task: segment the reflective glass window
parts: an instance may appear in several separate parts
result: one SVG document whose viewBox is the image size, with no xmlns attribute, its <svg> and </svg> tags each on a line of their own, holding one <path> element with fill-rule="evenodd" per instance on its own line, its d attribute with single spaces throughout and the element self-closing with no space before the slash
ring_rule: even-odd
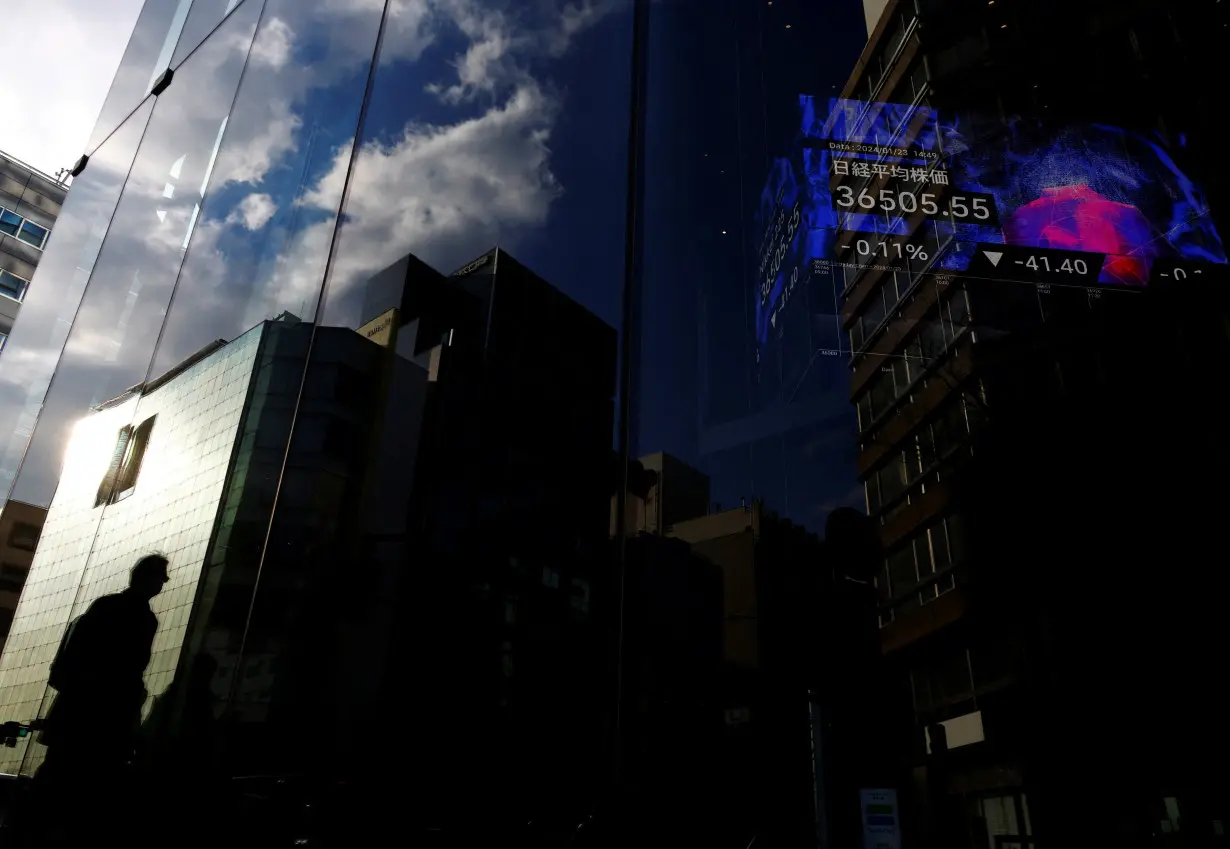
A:
<svg viewBox="0 0 1230 849">
<path fill-rule="evenodd" d="M 176 44 L 193 0 L 146 0 L 144 4 L 85 151 L 92 152 L 135 109 L 148 94 L 155 80 L 169 65 Z"/>
<path fill-rule="evenodd" d="M 260 6 L 251 3 L 229 19 L 222 31 L 195 53 L 171 87 L 156 102 L 149 125 L 74 324 L 14 490 L 14 497 L 42 506 L 50 501 L 73 422 L 91 407 L 116 396 L 145 379 L 184 256 L 193 235 L 255 27 Z"/>
<path fill-rule="evenodd" d="M 28 281 L 0 268 L 0 293 L 19 301 L 24 298 L 28 285 Z"/>
<path fill-rule="evenodd" d="M 152 110 L 152 102 L 144 105 L 92 156 L 88 168 L 75 179 L 56 224 L 57 239 L 42 256 L 33 280 L 41 285 L 32 285 L 24 300 L 20 320 L 14 328 L 8 354 L 0 360 L 0 492 L 8 493 L 30 438 L 38 414 L 121 193 L 122 188 Z"/>
<path fill-rule="evenodd" d="M 48 233 L 47 229 L 27 220 L 23 222 L 20 230 L 18 234 L 18 238 L 27 243 L 39 248 L 43 247 L 47 237 Z"/>
<path fill-rule="evenodd" d="M 241 580 L 221 582 L 202 633 L 226 632 L 256 654 L 271 654 L 297 630 L 284 611 L 323 602 L 297 590 L 298 575 L 357 568 L 377 585 L 418 562 L 417 572 L 441 583 L 428 628 L 473 647 L 475 662 L 487 648 L 517 660 L 504 666 L 505 693 L 446 687 L 430 710 L 436 739 L 417 754 L 436 776 L 429 803 L 454 804 L 476 785 L 474 774 L 458 765 L 481 751 L 495 752 L 500 782 L 514 789 L 492 803 L 502 810 L 525 804 L 520 786 L 545 770 L 560 776 L 553 804 L 575 805 L 601 766 L 601 730 L 595 713 L 577 702 L 594 683 L 589 664 L 563 667 L 515 630 L 533 627 L 532 610 L 553 603 L 568 623 L 589 622 L 592 580 L 608 563 L 617 343 L 624 275 L 631 3 L 485 2 L 389 5 L 365 114 L 352 147 L 348 131 L 323 120 L 367 84 L 346 65 L 322 69 L 291 60 L 277 78 L 300 85 L 351 86 L 279 105 L 253 94 L 254 132 L 274 124 L 294 138 L 294 150 L 249 166 L 233 188 L 235 211 L 226 244 L 240 264 L 216 297 L 237 293 L 234 318 L 289 312 L 280 325 L 316 318 L 307 370 L 294 371 L 293 393 L 303 387 L 247 631 L 242 630 L 252 597 Z M 252 57 L 317 56 L 370 37 L 358 4 L 320 4 L 312 16 L 289 5 L 277 15 L 266 12 Z M 362 688 L 321 683 L 347 680 L 342 669 L 322 669 L 298 649 L 279 663 L 288 671 L 277 699 L 286 718 L 315 701 L 319 710 L 365 713 L 370 695 Z M 485 719 L 536 709 L 535 680 L 548 672 L 559 681 L 552 704 L 575 704 L 558 729 L 526 741 L 498 732 Z M 484 595 L 493 602 L 479 637 L 465 637 L 451 611 Z M 361 590 L 365 640 L 387 646 L 388 620 L 373 606 L 379 595 Z M 233 544 L 221 569 L 233 578 L 259 565 Z M 514 589 L 511 564 L 520 558 L 538 590 Z M 290 718 L 264 724 L 265 739 L 293 739 Z M 262 709 L 253 697 L 236 694 L 234 708 L 254 721 Z M 316 45 L 299 33 L 313 21 L 332 24 Z M 321 625 L 314 640 L 329 645 L 349 626 Z M 419 528 L 414 491 L 433 505 Z M 562 571 L 552 587 L 536 579 L 547 565 Z M 564 632 L 579 646 L 588 638 L 578 623 Z M 327 19 L 331 6 L 357 10 L 347 19 Z M 517 604 L 515 622 L 506 621 L 507 604 Z M 339 227 L 334 222 L 349 177 Z M 444 669 L 423 671 L 433 682 Z"/>
<path fill-rule="evenodd" d="M 356 129 L 380 21 L 379 4 L 302 3 L 297 0 L 268 0 L 213 168 L 209 201 L 203 206 L 167 319 L 151 374 L 159 375 L 214 339 L 234 339 L 261 321 L 287 314 L 312 321 L 341 200 L 341 187 Z M 231 16 L 251 16 L 246 3 Z"/>
<path fill-rule="evenodd" d="M 7 209 L 0 209 L 0 231 L 10 235 L 15 235 L 19 232 L 22 222 L 22 217 Z"/>
<path fill-rule="evenodd" d="M 177 68 L 184 60 L 225 17 L 238 6 L 241 0 L 190 0 L 191 6 L 177 42 L 174 46 L 174 55 L 168 58 L 170 67 Z"/>
</svg>

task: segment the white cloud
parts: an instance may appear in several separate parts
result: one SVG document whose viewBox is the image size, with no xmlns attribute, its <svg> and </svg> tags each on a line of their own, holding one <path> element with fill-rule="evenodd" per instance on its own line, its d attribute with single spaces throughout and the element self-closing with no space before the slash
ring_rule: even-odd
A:
<svg viewBox="0 0 1230 849">
<path fill-rule="evenodd" d="M 552 55 L 559 56 L 567 52 L 575 38 L 593 26 L 605 17 L 628 3 L 628 0 L 581 0 L 581 2 L 565 6 L 561 13 L 554 30 L 549 36 L 548 41 Z"/>
<path fill-rule="evenodd" d="M 454 63 L 457 70 L 458 83 L 445 87 L 438 84 L 429 85 L 428 90 L 439 95 L 445 102 L 455 104 L 481 93 L 494 95 L 498 85 L 517 73 L 508 55 L 515 41 L 503 32 L 493 31 L 472 43 L 461 57 Z"/>
<path fill-rule="evenodd" d="M 417 60 L 425 49 L 433 42 L 436 35 L 435 23 L 427 0 L 391 0 L 384 33 L 381 62 L 386 63 L 395 60 Z"/>
<path fill-rule="evenodd" d="M 250 231 L 254 231 L 262 229 L 276 213 L 278 209 L 277 205 L 269 195 L 264 193 L 254 193 L 246 196 L 229 215 L 226 220 L 228 224 L 241 224 Z"/>
<path fill-rule="evenodd" d="M 225 177 L 228 182 L 259 184 L 270 169 L 286 155 L 297 149 L 297 136 L 302 124 L 302 119 L 291 111 L 291 107 L 283 99 L 273 99 L 269 104 L 270 112 L 268 120 L 260 125 L 260 129 L 248 138 L 240 140 L 232 138 L 225 141 L 217 172 Z"/>
<path fill-rule="evenodd" d="M 525 26 L 519 19 L 514 21 L 489 5 L 471 0 L 436 0 L 442 15 L 470 39 L 469 45 L 452 63 L 457 73 L 457 82 L 447 85 L 438 81 L 427 84 L 426 90 L 437 95 L 446 103 L 455 104 L 483 95 L 497 95 L 504 88 L 521 85 L 532 78 L 524 66 L 545 48 L 551 57 L 560 57 L 569 50 L 574 39 L 618 8 L 627 4 L 628 0 L 580 0 L 560 6 L 557 0 L 545 0 L 538 5 L 542 21 L 532 26 Z"/>
<path fill-rule="evenodd" d="M 3 6 L 5 84 L 0 87 L 0 149 L 50 173 L 72 164 L 84 150 L 142 5 L 142 0 L 8 0 Z"/>
<path fill-rule="evenodd" d="M 541 225 L 562 189 L 550 169 L 548 139 L 559 104 L 533 85 L 518 88 L 507 100 L 476 117 L 453 125 L 409 125 L 393 144 L 367 144 L 360 152 L 353 172 L 346 221 L 336 255 L 330 298 L 344 299 L 357 295 L 366 278 L 410 251 L 437 268 L 448 268 L 469 258 L 477 243 L 487 246 L 529 227 Z M 293 259 L 299 251 L 291 250 L 292 264 L 284 270 L 280 291 L 308 291 L 317 284 L 315 254 L 325 247 L 331 223 L 309 229 L 303 236 L 306 269 Z M 330 172 L 306 194 L 303 204 L 327 210 L 336 208 L 349 158 L 349 149 L 340 151 Z"/>
<path fill-rule="evenodd" d="M 274 17 L 263 24 L 253 43 L 250 55 L 250 61 L 259 65 L 265 65 L 275 70 L 280 70 L 286 65 L 293 51 L 294 41 L 294 33 L 290 25 L 280 18 Z"/>
</svg>

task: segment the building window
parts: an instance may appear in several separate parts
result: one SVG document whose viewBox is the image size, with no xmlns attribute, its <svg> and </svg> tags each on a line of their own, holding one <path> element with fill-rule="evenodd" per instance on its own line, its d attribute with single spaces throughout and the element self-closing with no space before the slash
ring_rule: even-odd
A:
<svg viewBox="0 0 1230 849">
<path fill-rule="evenodd" d="M 0 333 L 0 352 L 2 352 L 7 342 L 7 334 L 3 333 Z"/>
<path fill-rule="evenodd" d="M 0 233 L 16 236 L 19 231 L 23 221 L 22 217 L 6 209 L 0 208 Z"/>
<path fill-rule="evenodd" d="M 45 244 L 49 230 L 27 219 L 8 209 L 0 208 L 0 232 L 17 238 L 41 250 Z"/>
<path fill-rule="evenodd" d="M 35 552 L 41 531 L 40 527 L 33 524 L 19 521 L 15 522 L 9 534 L 7 544 L 11 547 L 30 552 Z"/>
<path fill-rule="evenodd" d="M 23 300 L 29 284 L 30 283 L 26 280 L 0 268 L 0 293 L 20 302 Z"/>
<path fill-rule="evenodd" d="M 24 221 L 18 234 L 19 239 L 41 250 L 45 243 L 48 233 L 47 229 L 28 220 Z"/>
<path fill-rule="evenodd" d="M 145 453 L 156 417 L 151 417 L 135 429 L 131 426 L 125 426 L 119 431 L 111 462 L 97 493 L 95 507 L 106 503 L 115 503 L 129 496 L 135 487 Z"/>
<path fill-rule="evenodd" d="M 572 581 L 572 590 L 570 600 L 571 607 L 581 613 L 586 614 L 589 612 L 590 604 L 590 587 L 588 582 L 581 579 L 574 578 Z"/>
<path fill-rule="evenodd" d="M 26 568 L 18 565 L 7 563 L 0 563 L 0 590 L 20 593 L 23 586 L 27 572 Z"/>
</svg>

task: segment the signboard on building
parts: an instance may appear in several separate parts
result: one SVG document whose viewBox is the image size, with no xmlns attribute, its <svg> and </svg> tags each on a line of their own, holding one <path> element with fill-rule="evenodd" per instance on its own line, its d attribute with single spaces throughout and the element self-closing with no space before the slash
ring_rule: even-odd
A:
<svg viewBox="0 0 1230 849">
<path fill-rule="evenodd" d="M 394 307 L 356 330 L 356 332 L 373 342 L 385 348 L 391 348 L 395 346 L 398 327 L 398 309 Z"/>
<path fill-rule="evenodd" d="M 1169 149 L 1160 138 L 1108 125 L 1056 123 L 1040 117 L 1018 116 L 1011 120 L 932 109 L 926 105 L 802 97 L 799 102 L 799 126 L 792 148 L 772 164 L 755 215 L 758 261 L 752 281 L 758 359 L 792 333 L 814 336 L 861 275 L 896 273 L 898 290 L 905 291 L 923 275 L 969 275 L 998 282 L 1095 287 L 1102 291 L 1126 291 L 1182 280 L 1230 279 L 1225 248 L 1196 175 L 1185 172 L 1182 134 Z M 799 356 L 808 363 L 818 355 L 850 353 L 850 340 L 825 333 Z"/>
<path fill-rule="evenodd" d="M 897 794 L 894 789 L 861 789 L 860 794 L 864 842 L 864 849 L 901 849 L 901 838 Z"/>
</svg>

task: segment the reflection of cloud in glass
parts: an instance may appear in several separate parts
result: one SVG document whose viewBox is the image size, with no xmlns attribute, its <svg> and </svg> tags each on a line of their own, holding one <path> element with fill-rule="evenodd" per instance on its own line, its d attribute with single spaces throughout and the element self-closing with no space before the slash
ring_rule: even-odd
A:
<svg viewBox="0 0 1230 849">
<path fill-rule="evenodd" d="M 623 4 L 626 0 L 589 0 L 565 4 L 552 0 L 505 4 L 467 0 L 434 0 L 421 31 L 443 36 L 461 33 L 465 45 L 441 66 L 439 61 L 425 66 L 389 65 L 387 45 L 376 82 L 376 91 L 393 92 L 422 85 L 445 109 L 425 103 L 422 110 L 432 118 L 413 119 L 410 108 L 372 107 L 352 173 L 346 212 L 329 289 L 328 323 L 351 323 L 361 320 L 359 287 L 370 275 L 409 251 L 437 268 L 447 269 L 473 258 L 474 253 L 497 242 L 508 248 L 521 233 L 546 222 L 551 203 L 565 191 L 551 169 L 549 143 L 563 104 L 540 61 L 561 56 L 580 34 Z M 348 163 L 339 157 L 331 171 L 305 196 L 305 205 L 321 206 L 340 194 Z M 304 290 L 315 282 L 293 269 L 288 269 L 287 287 Z M 304 241 L 324 241 L 324 233 L 307 233 Z"/>
<path fill-rule="evenodd" d="M 477 117 L 452 125 L 411 125 L 391 145 L 373 141 L 363 146 L 355 165 L 331 298 L 344 297 L 373 273 L 410 251 L 437 268 L 448 269 L 471 258 L 475 244 L 495 243 L 507 231 L 543 223 L 561 188 L 549 167 L 548 138 L 557 103 L 535 87 L 519 88 L 506 102 Z M 348 162 L 339 156 L 329 174 L 305 197 L 305 204 L 326 206 L 339 194 Z M 290 280 L 292 286 L 312 285 L 310 280 Z M 321 234 L 308 233 L 307 238 L 321 238 Z"/>
<path fill-rule="evenodd" d="M 265 24 L 255 40 L 250 55 L 250 62 L 259 65 L 265 65 L 274 69 L 281 69 L 286 65 L 292 53 L 294 36 L 293 30 L 282 18 L 274 17 Z"/>
<path fill-rule="evenodd" d="M 246 196 L 229 216 L 226 220 L 228 224 L 242 223 L 245 228 L 251 231 L 259 230 L 265 226 L 277 211 L 277 205 L 267 193 L 255 193 Z"/>
</svg>

